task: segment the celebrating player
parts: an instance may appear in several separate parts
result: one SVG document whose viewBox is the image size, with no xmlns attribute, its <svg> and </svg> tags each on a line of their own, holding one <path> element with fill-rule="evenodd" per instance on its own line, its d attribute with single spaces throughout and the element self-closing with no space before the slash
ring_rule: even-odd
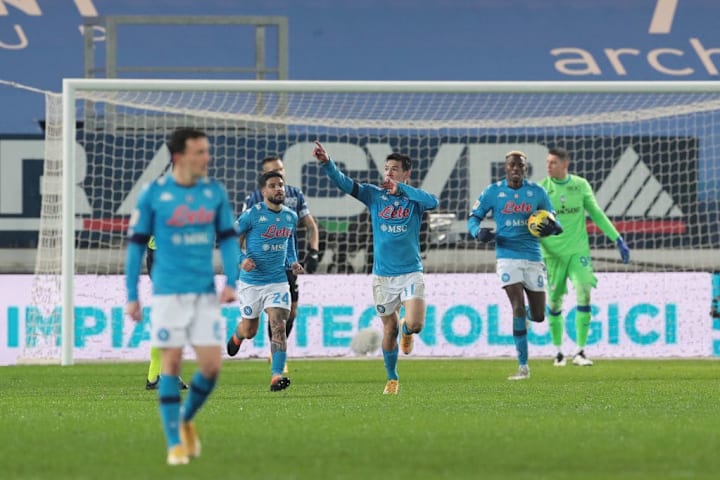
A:
<svg viewBox="0 0 720 480">
<path fill-rule="evenodd" d="M 252 339 L 257 333 L 260 313 L 266 312 L 271 330 L 271 391 L 280 391 L 290 386 L 290 379 L 282 375 L 285 367 L 287 347 L 286 324 L 291 307 L 290 292 L 285 269 L 291 269 L 294 275 L 302 274 L 303 268 L 297 259 L 293 238 L 298 220 L 297 214 L 283 204 L 285 199 L 285 187 L 283 177 L 279 172 L 270 171 L 261 175 L 259 185 L 264 200 L 245 210 L 237 221 L 240 242 L 245 244 L 245 251 L 240 253 L 238 262 L 240 269 L 238 285 L 242 316 L 235 333 L 227 343 L 227 351 L 230 356 L 236 355 L 243 339 Z"/>
<path fill-rule="evenodd" d="M 545 189 L 525 179 L 527 168 L 527 157 L 522 151 L 511 151 L 505 155 L 505 179 L 490 185 L 484 190 L 473 207 L 468 220 L 468 233 L 482 242 L 496 241 L 497 272 L 510 302 L 513 314 L 513 337 L 516 346 L 519 368 L 508 380 L 521 380 L 529 378 L 527 331 L 526 317 L 535 322 L 543 322 L 545 312 L 545 268 L 542 262 L 539 240 L 530 233 L 527 227 L 528 217 L 537 210 L 554 211 Z M 541 237 L 562 233 L 562 227 L 551 218 L 540 227 Z M 497 231 L 479 225 L 489 211 L 492 211 L 497 225 Z M 525 295 L 530 307 L 530 315 L 525 311 Z"/>
<path fill-rule="evenodd" d="M 628 263 L 630 259 L 630 250 L 612 223 L 598 205 L 591 186 L 583 177 L 568 174 L 570 158 L 568 152 L 562 148 L 554 148 L 549 150 L 547 158 L 547 168 L 548 176 L 541 183 L 546 190 L 552 202 L 558 209 L 558 219 L 564 227 L 563 236 L 543 238 L 541 242 L 542 254 L 547 267 L 549 290 L 549 325 L 553 344 L 557 349 L 554 366 L 566 366 L 566 359 L 562 351 L 563 320 L 561 311 L 564 297 L 567 292 L 567 279 L 571 280 L 576 296 L 577 306 L 575 316 L 577 350 L 573 356 L 573 364 L 580 366 L 592 366 L 593 362 L 587 358 L 585 352 L 591 315 L 591 289 L 597 285 L 597 279 L 594 275 L 590 251 L 586 222 L 586 212 L 607 237 L 617 245 L 623 263 Z"/>
<path fill-rule="evenodd" d="M 174 163 L 172 173 L 155 180 L 142 192 L 131 218 L 126 262 L 127 312 L 136 322 L 141 320 L 142 312 L 138 297 L 138 281 L 142 259 L 149 238 L 154 235 L 158 247 L 153 270 L 153 297 L 151 315 L 151 343 L 162 350 L 162 370 L 158 388 L 160 414 L 168 448 L 167 461 L 169 465 L 187 464 L 190 458 L 200 456 L 200 443 L 192 420 L 213 390 L 220 370 L 223 324 L 219 302 L 232 302 L 235 298 L 238 247 L 231 208 L 226 191 L 220 183 L 206 178 L 210 159 L 209 142 L 205 132 L 188 128 L 179 128 L 171 136 L 167 144 Z M 177 378 L 180 374 L 183 348 L 186 343 L 193 345 L 199 368 L 192 378 L 190 389 L 181 411 L 180 387 Z M 217 298 L 214 281 L 213 251 L 216 239 L 219 243 L 227 282 Z"/>
<path fill-rule="evenodd" d="M 368 207 L 372 224 L 374 257 L 373 266 L 373 294 L 376 310 L 382 321 L 384 333 L 382 343 L 382 348 L 387 379 L 383 394 L 397 394 L 399 389 L 399 378 L 397 369 L 398 351 L 397 336 L 401 333 L 400 347 L 404 354 L 409 354 L 413 347 L 413 334 L 420 332 L 424 325 L 426 312 L 419 232 L 424 211 L 438 207 L 438 199 L 433 195 L 407 184 L 411 171 L 411 159 L 405 155 L 394 153 L 387 157 L 385 165 L 385 177 L 383 183 L 379 186 L 355 182 L 339 171 L 320 142 L 315 142 L 316 146 L 313 153 L 330 179 L 344 192 L 350 194 Z M 405 317 L 399 321 L 398 313 L 401 303 L 405 310 Z"/>
<path fill-rule="evenodd" d="M 285 184 L 285 194 L 284 205 L 294 211 L 307 230 L 309 247 L 303 262 L 305 273 L 313 273 L 317 270 L 320 258 L 319 245 L 319 233 L 317 224 L 310 212 L 303 193 L 299 188 Z M 292 330 L 297 313 L 297 309 L 299 298 L 299 290 L 296 276 L 289 268 L 286 272 L 291 298 L 291 308 L 286 324 L 286 338 Z M 275 155 L 262 159 L 262 173 L 273 172 L 279 172 L 285 179 L 285 170 L 282 160 Z M 256 204 L 264 201 L 261 190 L 258 189 L 246 197 L 243 208 L 244 211 Z M 299 256 L 297 236 L 294 232 L 291 239 Z M 272 342 L 272 329 L 268 323 L 268 335 Z M 235 342 L 241 341 L 234 337 Z M 287 373 L 287 361 L 286 368 L 284 373 Z"/>
</svg>

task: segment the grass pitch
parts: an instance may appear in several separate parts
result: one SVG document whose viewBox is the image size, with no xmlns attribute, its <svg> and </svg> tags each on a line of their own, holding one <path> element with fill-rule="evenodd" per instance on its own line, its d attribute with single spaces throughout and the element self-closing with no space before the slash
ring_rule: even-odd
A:
<svg viewBox="0 0 720 480">
<path fill-rule="evenodd" d="M 24 366 L 0 368 L 0 477 L 10 479 L 117 479 L 128 480 L 176 478 L 229 479 L 554 479 L 712 479 L 720 473 L 720 371 L 716 361 L 598 361 L 593 368 L 554 368 L 550 359 L 531 359 L 532 379 L 516 383 L 505 380 L 517 368 L 512 360 L 411 360 L 400 358 L 400 395 L 382 396 L 385 379 L 382 361 L 290 361 L 291 388 L 281 393 L 268 392 L 269 370 L 265 361 L 226 360 L 217 390 L 195 420 L 203 445 L 203 455 L 186 466 L 165 466 L 165 445 L 159 419 L 156 393 L 144 391 L 145 364 L 78 365 L 71 367 Z M 186 362 L 184 378 L 189 381 L 195 366 Z"/>
</svg>

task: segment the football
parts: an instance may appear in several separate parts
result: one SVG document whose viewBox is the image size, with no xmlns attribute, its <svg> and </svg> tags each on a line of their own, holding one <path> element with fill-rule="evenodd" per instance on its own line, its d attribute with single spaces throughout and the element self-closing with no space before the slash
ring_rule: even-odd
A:
<svg viewBox="0 0 720 480">
<path fill-rule="evenodd" d="M 381 340 L 381 333 L 374 328 L 368 327 L 357 332 L 351 341 L 350 348 L 356 355 L 365 355 L 376 352 L 380 348 Z"/>
<path fill-rule="evenodd" d="M 540 233 L 539 229 L 550 221 L 556 221 L 552 213 L 546 210 L 537 210 L 531 214 L 528 220 L 527 226 L 529 231 L 532 235 L 536 237 L 540 237 Z"/>
</svg>

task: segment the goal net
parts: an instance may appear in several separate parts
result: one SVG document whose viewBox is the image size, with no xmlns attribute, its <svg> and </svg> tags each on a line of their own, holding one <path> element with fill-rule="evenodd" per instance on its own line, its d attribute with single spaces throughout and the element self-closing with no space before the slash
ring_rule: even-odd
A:
<svg viewBox="0 0 720 480">
<path fill-rule="evenodd" d="M 353 82 L 72 80 L 65 83 L 64 104 L 51 96 L 48 101 L 42 223 L 34 294 L 38 303 L 36 320 L 28 319 L 28 343 L 43 357 L 56 355 L 60 330 L 47 327 L 74 298 L 61 299 L 61 284 L 98 297 L 107 294 L 93 278 L 123 273 L 127 222 L 142 186 L 164 172 L 170 157 L 164 141 L 175 127 L 190 126 L 206 130 L 213 148 L 210 175 L 224 181 L 236 212 L 240 212 L 244 197 L 255 189 L 262 158 L 278 154 L 284 162 L 288 184 L 300 187 L 321 229 L 321 273 L 367 273 L 372 262 L 371 235 L 364 205 L 338 191 L 321 172 L 311 154 L 314 140 L 320 140 L 343 170 L 360 182 L 379 183 L 387 154 L 400 151 L 413 159 L 412 183 L 440 197 L 440 207 L 426 217 L 422 239 L 425 268 L 427 273 L 494 272 L 494 247 L 466 238 L 465 223 L 473 202 L 488 184 L 504 178 L 504 153 L 514 149 L 526 151 L 531 181 L 544 178 L 547 149 L 561 145 L 571 152 L 571 172 L 584 176 L 594 188 L 598 201 L 631 247 L 633 263 L 622 266 L 616 247 L 596 228 L 589 226 L 596 271 L 720 271 L 720 237 L 718 218 L 720 198 L 720 87 L 714 83 L 577 83 Z"/>
</svg>

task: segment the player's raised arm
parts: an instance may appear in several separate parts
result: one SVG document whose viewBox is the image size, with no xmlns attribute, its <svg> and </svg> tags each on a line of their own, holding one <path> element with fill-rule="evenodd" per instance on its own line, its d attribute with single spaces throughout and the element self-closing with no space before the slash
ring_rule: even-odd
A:
<svg viewBox="0 0 720 480">
<path fill-rule="evenodd" d="M 322 168 L 337 187 L 344 192 L 352 195 L 356 197 L 358 196 L 359 184 L 340 171 L 335 163 L 330 158 L 328 153 L 319 141 L 315 141 L 316 146 L 313 151 L 313 156 L 319 161 L 322 166 Z"/>
</svg>

